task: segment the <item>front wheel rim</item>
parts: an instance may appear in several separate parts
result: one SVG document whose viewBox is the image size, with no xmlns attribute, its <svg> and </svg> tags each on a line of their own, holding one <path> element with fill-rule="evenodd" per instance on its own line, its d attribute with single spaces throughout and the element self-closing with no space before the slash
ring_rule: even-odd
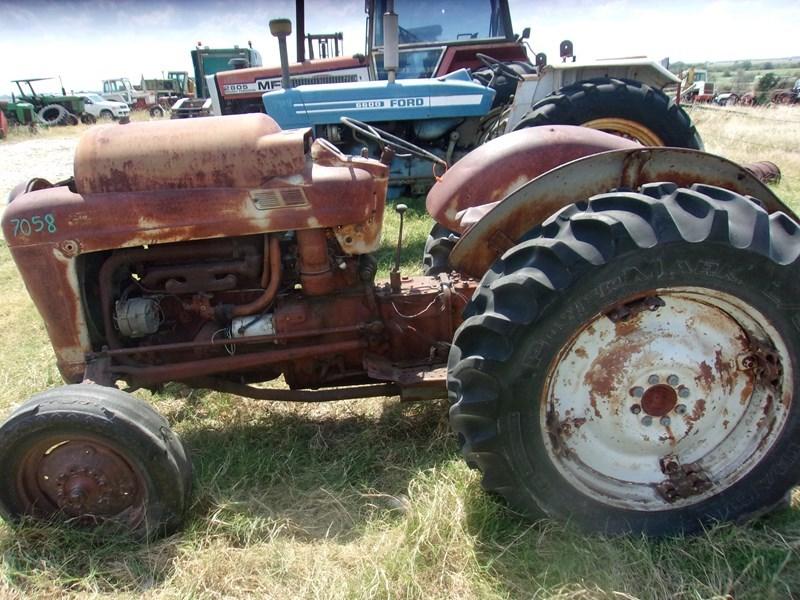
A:
<svg viewBox="0 0 800 600">
<path fill-rule="evenodd" d="M 645 146 L 665 146 L 663 140 L 653 131 L 640 123 L 628 119 L 612 117 L 591 120 L 582 124 L 582 126 L 602 131 L 637 142 Z"/>
<path fill-rule="evenodd" d="M 105 522 L 113 522 L 134 530 L 144 522 L 147 502 L 146 484 L 139 469 L 124 455 L 124 451 L 104 438 L 85 434 L 74 435 L 54 433 L 40 438 L 22 457 L 17 473 L 17 482 L 24 513 L 44 518 L 58 518 L 81 525 L 95 525 Z"/>
<path fill-rule="evenodd" d="M 603 503 L 629 510 L 652 511 L 698 504 L 737 483 L 765 458 L 783 429 L 792 401 L 792 369 L 785 341 L 760 311 L 730 294 L 702 288 L 671 288 L 638 298 L 589 319 L 563 347 L 550 367 L 543 394 L 540 426 L 548 456 L 558 471 L 574 488 Z"/>
</svg>

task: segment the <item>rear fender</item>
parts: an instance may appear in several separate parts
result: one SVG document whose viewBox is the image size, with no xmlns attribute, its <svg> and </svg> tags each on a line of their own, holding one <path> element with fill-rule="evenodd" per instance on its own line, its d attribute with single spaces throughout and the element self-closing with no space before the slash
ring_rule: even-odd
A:
<svg viewBox="0 0 800 600">
<path fill-rule="evenodd" d="M 794 218 L 799 218 L 769 188 L 740 166 L 724 158 L 694 150 L 671 148 L 638 148 L 634 149 L 609 151 L 575 160 L 552 170 L 526 183 L 486 210 L 455 246 L 449 258 L 451 267 L 460 273 L 478 278 L 507 250 L 518 242 L 524 234 L 565 206 L 617 188 L 635 189 L 647 183 L 670 182 L 686 187 L 699 183 L 721 187 L 756 198 L 769 213 L 780 211 Z"/>
<path fill-rule="evenodd" d="M 642 147 L 632 141 L 585 127 L 559 125 L 527 128 L 501 136 L 477 148 L 461 159 L 441 177 L 429 192 L 426 202 L 427 211 L 438 223 L 450 230 L 461 233 L 469 227 L 462 222 L 462 215 L 467 209 L 500 201 L 516 189 L 551 169 L 582 157 L 610 150 Z"/>
</svg>

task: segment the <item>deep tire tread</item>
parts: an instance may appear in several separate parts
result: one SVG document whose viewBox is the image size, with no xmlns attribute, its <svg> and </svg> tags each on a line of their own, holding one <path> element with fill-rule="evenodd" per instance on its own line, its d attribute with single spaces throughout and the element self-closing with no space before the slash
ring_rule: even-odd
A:
<svg viewBox="0 0 800 600">
<path fill-rule="evenodd" d="M 703 150 L 703 143 L 688 114 L 663 92 L 639 81 L 617 78 L 597 78 L 566 86 L 535 104 L 527 115 L 515 126 L 515 130 L 526 127 L 558 124 L 579 125 L 596 118 L 613 117 L 626 118 L 641 122 L 659 136 L 666 146 L 689 148 Z"/>
<path fill-rule="evenodd" d="M 766 257 L 781 266 L 796 262 L 800 256 L 800 227 L 784 213 L 767 214 L 755 201 L 721 188 L 698 184 L 686 189 L 667 182 L 646 184 L 637 192 L 621 191 L 598 195 L 581 205 L 566 207 L 524 236 L 522 241 L 504 254 L 485 275 L 466 310 L 467 317 L 455 335 L 448 363 L 448 384 L 451 426 L 460 439 L 463 457 L 483 473 L 482 487 L 505 497 L 513 507 L 534 519 L 542 515 L 533 494 L 514 483 L 516 477 L 507 442 L 501 442 L 504 410 L 502 395 L 509 392 L 512 378 L 525 376 L 526 364 L 518 365 L 513 352 L 523 341 L 527 327 L 538 318 L 542 308 L 557 301 L 557 290 L 569 287 L 591 269 L 607 263 L 622 254 L 661 244 L 680 242 L 722 244 Z"/>
</svg>

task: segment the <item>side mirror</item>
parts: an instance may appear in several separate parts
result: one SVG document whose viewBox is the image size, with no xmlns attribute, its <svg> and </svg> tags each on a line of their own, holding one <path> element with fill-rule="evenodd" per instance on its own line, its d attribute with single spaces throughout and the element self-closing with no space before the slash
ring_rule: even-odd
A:
<svg viewBox="0 0 800 600">
<path fill-rule="evenodd" d="M 520 37 L 521 40 L 530 39 L 531 29 L 530 27 L 525 27 L 522 32 L 521 36 Z"/>
</svg>

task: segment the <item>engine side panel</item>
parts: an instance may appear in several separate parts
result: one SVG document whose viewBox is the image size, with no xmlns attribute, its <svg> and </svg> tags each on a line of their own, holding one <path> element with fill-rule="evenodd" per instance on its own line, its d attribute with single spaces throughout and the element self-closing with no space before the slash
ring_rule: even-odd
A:
<svg viewBox="0 0 800 600">
<path fill-rule="evenodd" d="M 369 122 L 479 116 L 486 114 L 490 109 L 495 94 L 494 90 L 473 82 L 466 71 L 459 71 L 440 79 L 407 79 L 394 82 L 380 81 L 357 83 L 346 85 L 312 85 L 264 94 L 263 101 L 267 112 L 284 128 L 305 127 L 315 125 L 338 123 L 341 115 Z"/>
</svg>

